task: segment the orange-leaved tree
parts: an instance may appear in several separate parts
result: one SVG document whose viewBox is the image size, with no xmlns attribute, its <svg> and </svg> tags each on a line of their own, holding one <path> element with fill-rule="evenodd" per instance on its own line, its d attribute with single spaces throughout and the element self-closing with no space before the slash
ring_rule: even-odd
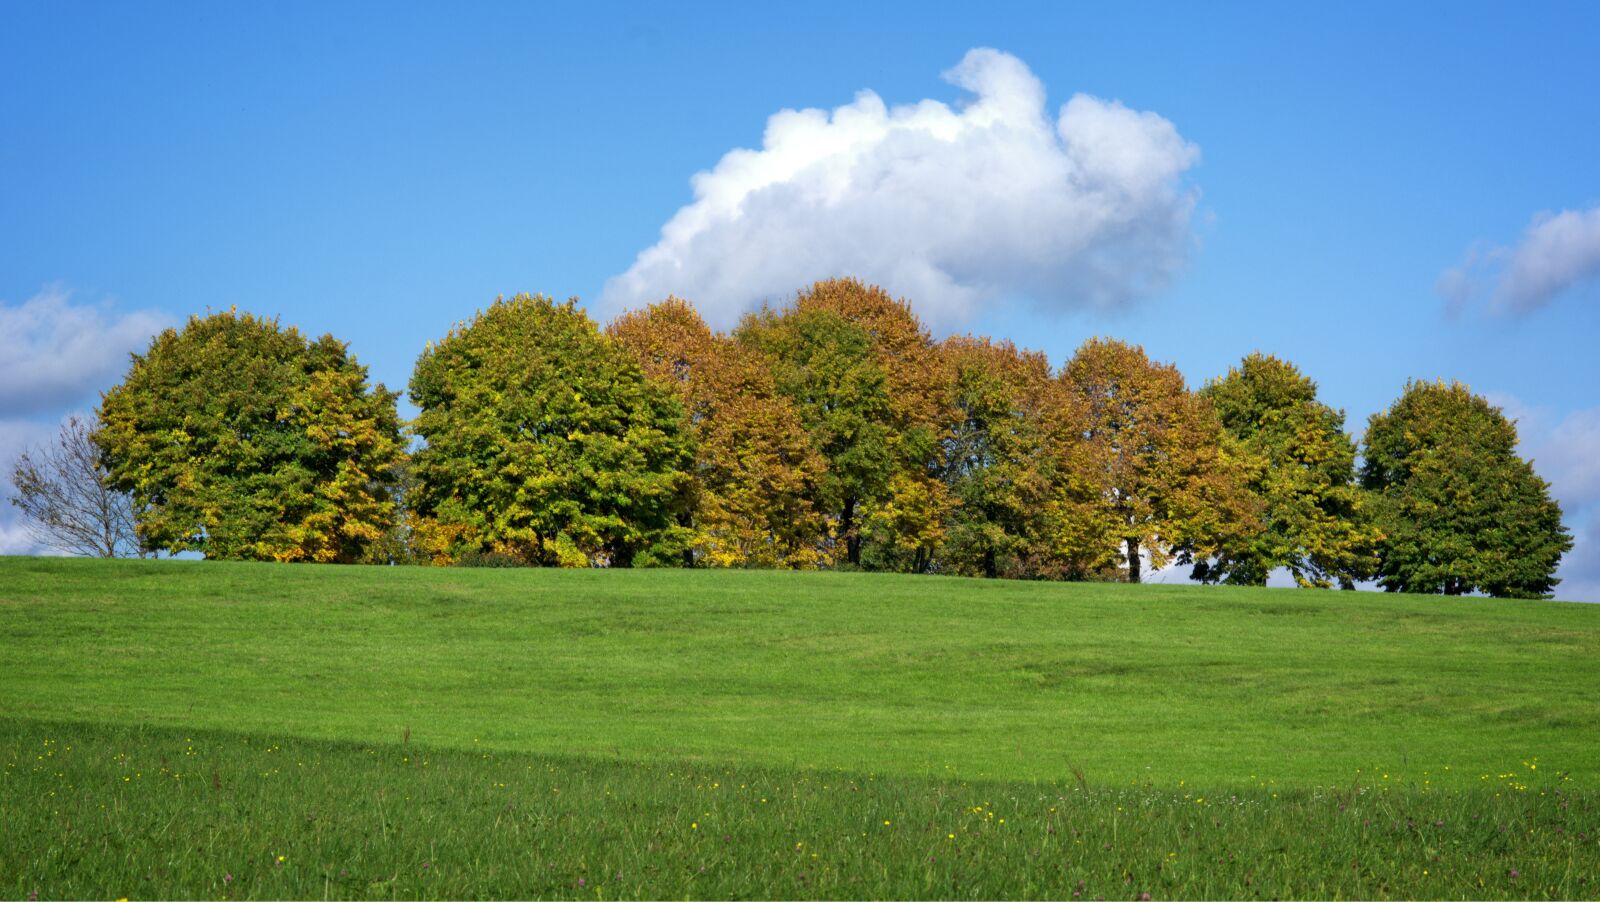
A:
<svg viewBox="0 0 1600 902">
<path fill-rule="evenodd" d="M 823 562 L 824 522 L 812 503 L 813 490 L 825 467 L 788 397 L 778 393 L 770 366 L 754 350 L 713 333 L 689 303 L 673 297 L 619 317 L 607 326 L 607 334 L 635 357 L 647 376 L 675 392 L 683 407 L 686 429 L 694 440 L 693 501 L 683 520 L 692 533 L 689 563 L 703 566 L 812 568 Z"/>
</svg>

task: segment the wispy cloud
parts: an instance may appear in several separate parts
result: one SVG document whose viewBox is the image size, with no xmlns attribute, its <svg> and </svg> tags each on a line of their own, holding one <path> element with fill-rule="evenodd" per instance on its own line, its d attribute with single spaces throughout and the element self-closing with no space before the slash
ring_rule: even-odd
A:
<svg viewBox="0 0 1600 902">
<path fill-rule="evenodd" d="M 1559 296 L 1583 284 L 1600 282 L 1600 206 L 1582 211 L 1567 210 L 1557 214 L 1541 213 L 1534 218 L 1519 243 L 1513 246 L 1476 245 L 1467 251 L 1461 264 L 1443 271 L 1436 286 L 1452 311 L 1459 311 L 1486 294 L 1492 309 L 1500 313 L 1523 314 L 1545 306 Z"/>
<path fill-rule="evenodd" d="M 607 315 L 673 294 L 691 298 L 714 324 L 726 325 L 763 300 L 781 300 L 814 280 L 839 275 L 856 275 L 916 300 L 920 311 L 938 324 L 954 325 L 985 305 L 1018 297 L 1056 309 L 1120 308 L 1163 287 L 1186 263 L 1197 193 L 1182 180 L 1200 153 L 1162 116 L 1078 93 L 1053 118 L 1047 109 L 1045 87 L 1020 59 L 992 49 L 974 49 L 943 77 L 972 95 L 954 108 L 936 100 L 891 107 L 870 90 L 834 110 L 783 110 L 769 118 L 761 149 L 735 149 L 692 180 L 695 200 L 665 223 L 658 243 L 641 253 L 629 269 L 608 282 L 599 305 Z"/>
<path fill-rule="evenodd" d="M 129 366 L 129 352 L 144 349 L 153 335 L 171 323 L 169 315 L 148 309 L 118 315 L 109 304 L 75 304 L 69 293 L 59 288 L 49 288 L 18 305 L 0 304 L 0 417 L 18 417 L 61 410 L 66 405 L 81 402 L 97 391 L 109 387 Z"/>
<path fill-rule="evenodd" d="M 64 411 L 75 410 L 83 414 L 97 401 L 96 393 L 113 385 L 127 370 L 130 352 L 144 350 L 153 334 L 170 325 L 172 317 L 151 309 L 119 314 L 110 303 L 76 303 L 66 290 L 52 286 L 19 304 L 0 304 L 0 555 L 53 553 L 37 544 L 11 502 L 10 475 L 20 453 L 53 442 Z"/>
</svg>

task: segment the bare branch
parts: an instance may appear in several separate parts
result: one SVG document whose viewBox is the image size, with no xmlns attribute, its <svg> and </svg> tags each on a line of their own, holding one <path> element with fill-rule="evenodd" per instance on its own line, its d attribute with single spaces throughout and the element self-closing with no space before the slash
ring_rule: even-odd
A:
<svg viewBox="0 0 1600 902">
<path fill-rule="evenodd" d="M 90 425 L 74 415 L 63 424 L 53 445 L 23 453 L 17 460 L 10 476 L 16 494 L 10 501 L 23 512 L 30 534 L 41 544 L 72 554 L 101 557 L 150 556 L 138 538 L 131 496 L 108 485 Z"/>
</svg>

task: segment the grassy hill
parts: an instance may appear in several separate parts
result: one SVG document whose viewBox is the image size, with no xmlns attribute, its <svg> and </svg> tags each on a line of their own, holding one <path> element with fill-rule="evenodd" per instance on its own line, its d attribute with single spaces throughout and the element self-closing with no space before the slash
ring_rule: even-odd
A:
<svg viewBox="0 0 1600 902">
<path fill-rule="evenodd" d="M 1592 785 L 1600 773 L 1600 606 L 1282 590 L 1024 583 L 875 575 L 752 572 L 468 570 L 119 562 L 0 558 L 0 711 L 44 720 L 137 723 L 373 741 L 398 739 L 403 729 L 430 745 L 651 759 L 659 757 L 978 778 L 1056 778 L 1077 767 L 1097 782 L 1346 783 L 1358 768 L 1461 784 L 1518 767 L 1533 756 Z"/>
<path fill-rule="evenodd" d="M 35 837 L 0 852 L 0 896 L 53 895 L 596 895 L 695 895 L 1012 895 L 1595 895 L 1585 876 L 1600 866 L 1600 606 L 1279 590 L 1016 583 L 883 575 L 657 571 L 439 570 L 0 558 L 0 817 L 7 835 Z M 218 857 L 229 842 L 251 851 L 232 864 Z"/>
</svg>

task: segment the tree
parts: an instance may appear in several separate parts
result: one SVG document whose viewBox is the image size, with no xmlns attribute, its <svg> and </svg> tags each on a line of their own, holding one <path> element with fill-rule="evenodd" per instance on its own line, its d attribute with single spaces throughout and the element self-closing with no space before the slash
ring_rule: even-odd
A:
<svg viewBox="0 0 1600 902">
<path fill-rule="evenodd" d="M 831 526 L 834 557 L 852 564 L 860 564 L 860 532 L 862 509 L 884 498 L 894 469 L 891 454 L 890 406 L 886 376 L 871 353 L 871 340 L 866 331 L 836 314 L 823 311 L 793 311 L 781 316 L 768 310 L 745 319 L 738 332 L 739 342 L 767 356 L 778 390 L 791 400 L 815 450 L 827 464 L 813 491 L 812 505 L 824 512 Z"/>
<path fill-rule="evenodd" d="M 190 319 L 181 332 L 170 328 L 156 337 L 145 355 L 135 355 L 126 381 L 103 395 L 95 437 L 115 488 L 132 493 L 141 540 L 151 547 L 202 552 L 207 558 L 293 561 L 358 562 L 391 530 L 394 510 L 388 491 L 393 468 L 403 453 L 394 393 L 368 384 L 366 369 L 331 335 L 312 341 L 272 320 L 230 311 Z"/>
<path fill-rule="evenodd" d="M 420 410 L 414 429 L 428 444 L 414 455 L 414 506 L 423 538 L 438 560 L 488 552 L 540 566 L 625 566 L 680 563 L 690 535 L 678 520 L 690 503 L 692 446 L 682 427 L 682 410 L 671 389 L 649 382 L 627 351 L 608 340 L 572 300 L 559 304 L 544 296 L 521 295 L 497 301 L 424 351 L 415 367 L 409 394 Z"/>
<path fill-rule="evenodd" d="M 942 536 L 941 522 L 951 503 L 938 475 L 942 425 L 948 421 L 948 387 L 935 345 L 906 302 L 852 278 L 818 282 L 782 311 L 767 309 L 745 318 L 736 333 L 737 340 L 769 358 L 779 392 L 791 398 L 816 448 L 827 463 L 827 473 L 818 485 L 816 502 L 832 523 L 834 542 L 847 564 L 925 570 Z"/>
<path fill-rule="evenodd" d="M 1203 581 L 1225 580 L 1235 584 L 1264 585 L 1271 570 L 1286 567 L 1300 586 L 1326 588 L 1336 584 L 1350 589 L 1357 580 L 1370 579 L 1376 568 L 1376 547 L 1381 535 L 1373 521 L 1367 493 L 1355 484 L 1355 441 L 1344 432 L 1344 414 L 1316 400 L 1316 384 L 1287 362 L 1256 352 L 1222 378 L 1208 383 L 1199 394 L 1213 406 L 1223 427 L 1239 446 L 1248 476 L 1247 486 L 1264 504 L 1262 529 L 1248 536 L 1242 545 L 1222 550 L 1213 560 L 1196 561 L 1194 577 Z"/>
<path fill-rule="evenodd" d="M 825 467 L 789 399 L 778 393 L 771 369 L 758 353 L 723 336 L 714 335 L 690 304 L 675 297 L 620 317 L 607 326 L 607 334 L 633 355 L 648 377 L 674 390 L 685 413 L 685 427 L 695 446 L 693 507 L 684 513 L 683 524 L 692 531 L 691 563 L 707 566 L 812 568 L 823 560 L 824 522 L 810 501 Z"/>
<path fill-rule="evenodd" d="M 1082 453 L 1097 489 L 1097 504 L 1114 543 L 1121 548 L 1127 581 L 1141 581 L 1141 550 L 1148 554 L 1152 567 L 1159 568 L 1175 558 L 1180 564 L 1206 558 L 1259 528 L 1257 503 L 1244 487 L 1244 473 L 1236 454 L 1224 445 L 1221 428 L 1209 404 L 1187 389 L 1175 366 L 1150 362 L 1142 348 L 1107 339 L 1092 339 L 1080 347 L 1059 378 L 1081 409 L 1083 418 Z"/>
<path fill-rule="evenodd" d="M 72 554 L 99 557 L 147 557 L 149 553 L 138 540 L 132 497 L 112 486 L 101 462 L 99 448 L 94 444 L 91 425 L 73 415 L 62 424 L 53 445 L 25 452 L 15 462 L 10 478 L 16 494 L 10 501 L 21 510 L 31 534 L 40 544 Z"/>
<path fill-rule="evenodd" d="M 1385 537 L 1379 548 L 1378 580 L 1385 590 L 1455 595 L 1478 591 L 1497 597 L 1548 597 L 1559 580 L 1554 575 L 1562 555 L 1572 547 L 1572 538 L 1561 522 L 1561 507 L 1549 496 L 1549 486 L 1516 451 L 1516 429 L 1503 413 L 1460 383 L 1410 382 L 1401 397 L 1386 411 L 1372 416 L 1365 438 L 1361 484 L 1379 494 L 1378 514 Z"/>
<path fill-rule="evenodd" d="M 954 336 L 942 344 L 953 388 L 954 422 L 946 430 L 943 477 L 956 506 L 949 514 L 948 536 L 941 561 L 950 572 L 966 575 L 1024 577 L 1038 575 L 1046 523 L 1056 472 L 1049 422 L 1052 384 L 1049 362 L 1041 353 L 1019 351 L 1012 343 Z"/>
</svg>

